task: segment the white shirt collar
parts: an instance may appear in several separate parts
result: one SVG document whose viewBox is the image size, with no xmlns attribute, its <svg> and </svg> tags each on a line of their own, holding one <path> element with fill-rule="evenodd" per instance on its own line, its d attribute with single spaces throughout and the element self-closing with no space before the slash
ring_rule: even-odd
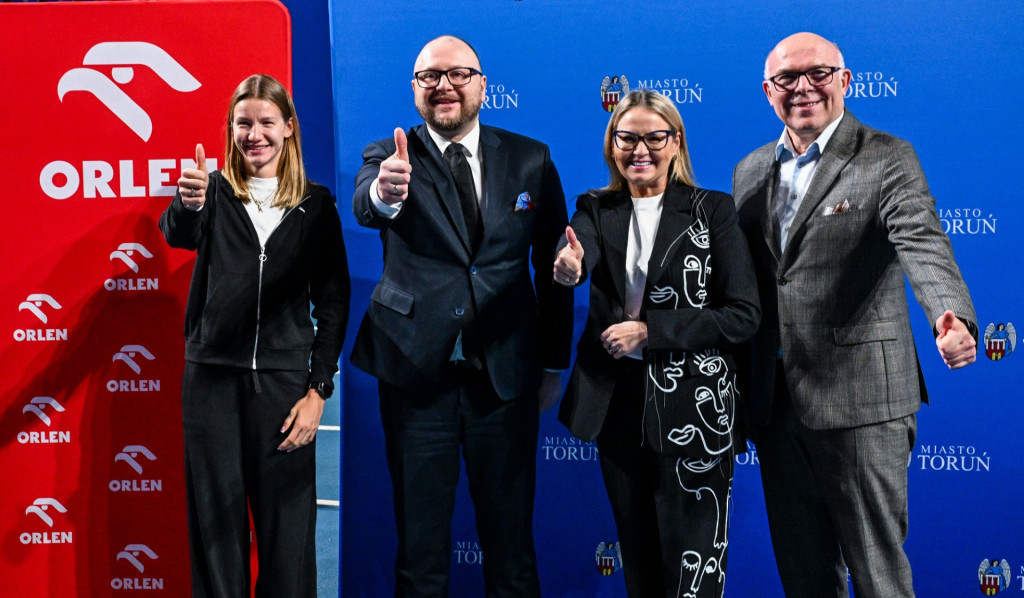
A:
<svg viewBox="0 0 1024 598">
<path fill-rule="evenodd" d="M 464 146 L 468 155 L 467 157 L 471 158 L 479 155 L 480 139 L 480 125 L 478 119 L 470 131 L 458 142 Z M 435 143 L 442 155 L 447 148 L 452 142 L 441 135 L 427 125 L 427 131 L 431 138 Z"/>
</svg>

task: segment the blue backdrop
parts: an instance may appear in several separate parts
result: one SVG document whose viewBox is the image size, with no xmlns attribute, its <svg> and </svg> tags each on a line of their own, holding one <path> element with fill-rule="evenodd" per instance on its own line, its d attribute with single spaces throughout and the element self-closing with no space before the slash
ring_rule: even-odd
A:
<svg viewBox="0 0 1024 598">
<path fill-rule="evenodd" d="M 760 90 L 764 58 L 778 40 L 795 31 L 812 30 L 838 42 L 854 75 L 847 106 L 863 122 L 910 140 L 918 152 L 975 303 L 982 331 L 991 323 L 1019 322 L 1020 251 L 1012 239 L 1021 231 L 1022 80 L 1017 74 L 1024 55 L 1019 35 L 1024 5 L 995 1 L 910 3 L 864 0 L 839 3 L 663 2 L 656 6 L 579 0 L 444 0 L 375 2 L 329 1 L 335 138 L 332 145 L 323 139 L 332 122 L 311 120 L 305 102 L 318 106 L 330 95 L 320 56 L 303 54 L 311 45 L 295 26 L 295 92 L 314 168 L 335 178 L 353 280 L 353 301 L 349 345 L 381 271 L 381 246 L 375 232 L 357 227 L 349 211 L 353 184 L 365 144 L 419 122 L 410 87 L 412 64 L 424 42 L 447 32 L 468 39 L 478 50 L 490 88 L 481 121 L 538 138 L 550 145 L 572 211 L 576 194 L 608 182 L 600 142 L 609 114 L 602 109 L 600 86 L 604 76 L 625 76 L 631 88 L 652 87 L 675 99 L 683 116 L 698 181 L 705 187 L 729 191 L 733 166 L 747 153 L 780 135 L 781 125 Z M 920 411 L 919 439 L 910 463 L 911 528 L 907 545 L 919 596 L 981 596 L 976 570 L 983 559 L 1008 559 L 1013 574 L 1006 595 L 1024 593 L 1024 518 L 1021 513 L 1020 357 L 1012 354 L 997 362 L 985 356 L 965 371 L 947 372 L 935 352 L 929 321 L 914 307 L 914 327 L 933 405 Z M 550 412 L 542 416 L 535 529 L 545 596 L 625 596 L 621 573 L 601 576 L 593 559 L 598 543 L 617 541 L 593 446 L 573 440 Z M 347 364 L 348 349 L 343 362 L 344 384 L 341 591 L 346 597 L 391 595 L 395 536 L 375 381 Z M 782 596 L 769 544 L 755 451 L 738 458 L 726 596 Z M 452 551 L 452 597 L 481 595 L 481 558 L 467 492 L 462 487 L 455 524 Z M 292 17 L 322 35 L 323 15 L 291 1 Z M 577 335 L 586 313 L 587 288 L 576 294 Z M 335 172 L 321 162 L 326 155 L 336 156 Z"/>
</svg>

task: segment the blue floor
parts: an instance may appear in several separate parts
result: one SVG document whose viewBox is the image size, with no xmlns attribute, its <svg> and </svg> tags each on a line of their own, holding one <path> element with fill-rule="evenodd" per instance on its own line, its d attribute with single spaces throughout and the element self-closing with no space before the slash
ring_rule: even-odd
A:
<svg viewBox="0 0 1024 598">
<path fill-rule="evenodd" d="M 318 576 L 318 598 L 334 598 L 338 596 L 339 547 L 340 543 L 339 524 L 340 507 L 336 506 L 340 499 L 340 435 L 341 407 L 337 389 L 331 399 L 327 401 L 321 421 L 321 428 L 317 435 L 317 494 L 320 504 L 318 508 L 316 537 Z M 336 389 L 341 385 L 337 375 L 334 380 Z M 323 503 L 331 500 L 331 504 Z"/>
</svg>

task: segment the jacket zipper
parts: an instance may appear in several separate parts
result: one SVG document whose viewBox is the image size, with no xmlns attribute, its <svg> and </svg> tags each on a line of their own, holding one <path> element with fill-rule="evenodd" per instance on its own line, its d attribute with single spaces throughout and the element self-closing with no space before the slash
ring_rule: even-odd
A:
<svg viewBox="0 0 1024 598">
<path fill-rule="evenodd" d="M 261 319 L 262 283 L 264 265 L 267 259 L 266 250 L 266 244 L 260 246 L 260 253 L 258 257 L 259 262 L 257 293 L 256 327 L 255 332 L 252 366 L 254 373 L 257 369 L 257 363 L 256 359 L 258 350 L 258 343 Z M 311 196 L 306 196 L 297 205 L 285 212 L 281 219 L 275 227 L 267 237 L 267 244 L 276 231 L 290 214 L 301 206 Z"/>
</svg>

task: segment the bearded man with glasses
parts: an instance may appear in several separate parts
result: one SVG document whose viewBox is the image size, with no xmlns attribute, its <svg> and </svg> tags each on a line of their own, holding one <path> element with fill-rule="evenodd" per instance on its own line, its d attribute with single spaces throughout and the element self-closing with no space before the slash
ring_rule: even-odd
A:
<svg viewBox="0 0 1024 598">
<path fill-rule="evenodd" d="M 916 412 L 927 397 L 910 324 L 904 277 L 933 325 L 938 353 L 950 369 L 965 367 L 976 359 L 976 314 L 916 155 L 908 142 L 860 124 L 843 106 L 851 75 L 836 44 L 812 33 L 797 33 L 781 41 L 767 57 L 762 88 L 784 127 L 781 137 L 750 154 L 734 169 L 733 194 L 756 271 L 764 318 L 746 357 L 750 360 L 747 396 L 758 451 L 770 530 L 779 573 L 787 598 L 846 597 L 848 572 L 857 598 L 890 598 L 914 596 L 910 565 L 903 548 L 908 528 L 907 465 L 916 437 Z"/>
<path fill-rule="evenodd" d="M 477 54 L 465 40 L 444 35 L 426 44 L 415 61 L 411 83 L 415 104 L 425 123 L 367 146 L 353 199 L 354 216 L 361 225 L 379 230 L 384 249 L 384 269 L 358 333 L 352 355 L 353 364 L 377 378 L 399 540 L 395 596 L 447 596 L 451 545 L 451 522 L 462 456 L 474 506 L 487 596 L 540 597 L 532 528 L 539 412 L 554 404 L 561 394 L 560 372 L 569 366 L 572 330 L 572 290 L 549 282 L 550 261 L 568 221 L 563 189 L 546 144 L 478 122 L 487 87 Z M 531 260 L 536 274 L 531 282 Z"/>
</svg>

